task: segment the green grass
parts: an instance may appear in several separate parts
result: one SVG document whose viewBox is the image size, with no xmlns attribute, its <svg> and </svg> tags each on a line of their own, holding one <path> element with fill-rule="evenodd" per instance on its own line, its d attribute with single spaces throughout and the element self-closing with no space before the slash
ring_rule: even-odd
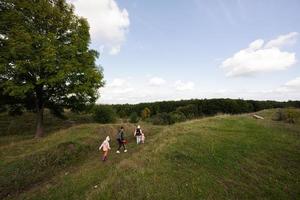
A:
<svg viewBox="0 0 300 200">
<path fill-rule="evenodd" d="M 34 113 L 27 112 L 22 115 L 18 116 L 11 116 L 6 113 L 0 113 L 0 136 L 7 136 L 6 138 L 20 138 L 28 138 L 35 134 L 36 116 Z M 95 121 L 92 118 L 91 114 L 79 114 L 68 111 L 64 112 L 65 119 L 58 118 L 50 114 L 49 110 L 45 110 L 44 117 L 44 127 L 46 134 L 47 134 L 76 125 L 86 123 L 90 123 Z"/>
<path fill-rule="evenodd" d="M 263 116 L 265 120 L 257 120 L 248 115 L 240 115 L 234 116 L 224 115 L 185 122 L 169 126 L 155 126 L 143 124 L 146 129 L 146 144 L 136 146 L 131 135 L 133 128 L 130 124 L 126 125 L 127 135 L 129 139 L 128 153 L 115 154 L 116 144 L 113 138 L 111 142 L 113 149 L 106 164 L 100 161 L 101 154 L 97 149 L 100 142 L 107 134 L 113 137 L 119 125 L 107 125 L 89 124 L 77 126 L 54 133 L 39 141 L 31 139 L 16 141 L 8 145 L 0 144 L 0 191 L 3 191 L 3 184 L 8 182 L 6 189 L 11 194 L 5 199 L 297 199 L 300 195 L 300 123 L 290 124 L 271 120 L 276 110 L 267 110 L 257 113 Z M 11 172 L 19 179 L 12 179 L 7 172 Z M 300 113 L 299 109 L 294 111 Z M 31 162 L 35 164 L 25 164 Z"/>
</svg>

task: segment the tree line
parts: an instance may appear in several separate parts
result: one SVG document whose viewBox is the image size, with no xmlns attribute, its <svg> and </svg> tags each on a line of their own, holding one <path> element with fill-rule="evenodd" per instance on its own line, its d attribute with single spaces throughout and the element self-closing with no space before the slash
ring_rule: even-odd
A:
<svg viewBox="0 0 300 200">
<path fill-rule="evenodd" d="M 130 104 L 126 104 L 108 105 L 115 110 L 118 115 L 122 118 L 127 118 L 133 115 L 138 115 L 142 119 L 148 118 L 152 118 L 153 122 L 162 120 L 156 124 L 170 124 L 179 121 L 183 121 L 186 119 L 198 118 L 198 117 L 215 115 L 219 113 L 230 114 L 237 114 L 253 112 L 259 111 L 264 109 L 279 108 L 293 107 L 300 108 L 300 101 L 288 101 L 284 102 L 274 101 L 266 100 L 268 101 L 247 100 L 239 99 L 227 99 L 221 98 L 219 99 L 197 99 L 174 101 L 165 101 L 149 103 Z"/>
</svg>

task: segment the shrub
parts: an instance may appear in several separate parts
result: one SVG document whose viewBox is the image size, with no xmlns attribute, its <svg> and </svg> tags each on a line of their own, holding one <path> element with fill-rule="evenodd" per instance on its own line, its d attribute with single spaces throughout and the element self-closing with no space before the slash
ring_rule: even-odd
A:
<svg viewBox="0 0 300 200">
<path fill-rule="evenodd" d="M 289 123 L 295 123 L 296 117 L 297 117 L 295 111 L 294 111 L 291 109 L 278 109 L 278 111 L 276 112 L 274 117 L 273 120 L 278 121 L 283 121 Z"/>
<path fill-rule="evenodd" d="M 173 124 L 176 122 L 172 119 L 171 114 L 165 113 L 160 113 L 152 117 L 152 123 L 155 125 L 168 125 Z"/>
<path fill-rule="evenodd" d="M 143 120 L 145 120 L 150 117 L 151 112 L 149 108 L 145 107 L 141 113 L 141 116 Z"/>
<path fill-rule="evenodd" d="M 173 122 L 174 120 L 174 123 L 178 122 L 182 122 L 187 120 L 186 116 L 181 112 L 177 111 L 170 113 L 171 121 Z"/>
<path fill-rule="evenodd" d="M 186 118 L 191 119 L 197 116 L 198 114 L 198 108 L 197 106 L 193 104 L 188 104 L 190 105 L 182 106 L 177 108 L 176 111 L 181 113 L 185 115 Z"/>
<path fill-rule="evenodd" d="M 101 106 L 96 106 L 94 107 L 93 116 L 94 120 L 100 123 L 114 123 L 116 120 L 116 113 L 110 106 L 106 106 L 100 105 Z"/>
<path fill-rule="evenodd" d="M 131 123 L 137 123 L 139 120 L 138 116 L 136 112 L 134 112 L 130 114 L 129 121 Z"/>
<path fill-rule="evenodd" d="M 16 104 L 14 105 L 10 105 L 9 108 L 9 112 L 8 110 L 9 115 L 14 116 L 19 116 L 23 114 L 24 110 L 24 109 L 20 104 Z"/>
<path fill-rule="evenodd" d="M 0 113 L 6 112 L 7 111 L 7 107 L 3 105 L 0 105 Z"/>
</svg>

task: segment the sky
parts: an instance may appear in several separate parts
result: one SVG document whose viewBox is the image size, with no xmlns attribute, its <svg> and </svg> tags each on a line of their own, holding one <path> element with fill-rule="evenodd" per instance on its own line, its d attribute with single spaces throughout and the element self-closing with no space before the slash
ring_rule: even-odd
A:
<svg viewBox="0 0 300 200">
<path fill-rule="evenodd" d="M 90 47 L 100 52 L 100 56 L 96 63 L 104 68 L 105 87 L 99 89 L 100 97 L 96 102 L 108 104 L 149 102 L 167 100 L 175 100 L 197 98 L 232 98 L 285 101 L 290 100 L 300 100 L 300 11 L 300 0 L 294 0 L 153 0 L 69 0 L 75 7 L 75 14 L 87 18 L 90 25 L 91 41 Z"/>
</svg>

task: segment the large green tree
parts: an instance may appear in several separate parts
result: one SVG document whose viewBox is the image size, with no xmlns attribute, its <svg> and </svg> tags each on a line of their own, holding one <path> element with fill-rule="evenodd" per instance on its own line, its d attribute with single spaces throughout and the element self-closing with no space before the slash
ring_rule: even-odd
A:
<svg viewBox="0 0 300 200">
<path fill-rule="evenodd" d="M 45 108 L 48 108 L 56 113 L 61 113 L 65 107 L 76 110 L 81 109 L 86 105 L 95 102 L 98 96 L 98 88 L 104 86 L 102 70 L 95 63 L 98 53 L 94 50 L 89 49 L 90 40 L 89 27 L 88 23 L 85 19 L 75 15 L 73 6 L 69 4 L 64 0 L 0 0 L 0 97 L 5 97 L 7 104 L 11 103 L 21 105 L 32 111 L 36 112 L 36 137 L 43 137 L 43 113 Z"/>
</svg>

